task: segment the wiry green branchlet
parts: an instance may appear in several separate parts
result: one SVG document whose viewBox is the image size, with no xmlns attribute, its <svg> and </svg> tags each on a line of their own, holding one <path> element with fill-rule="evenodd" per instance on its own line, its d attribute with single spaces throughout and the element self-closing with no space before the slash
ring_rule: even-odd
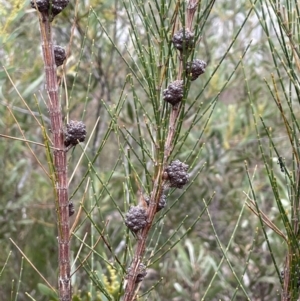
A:
<svg viewBox="0 0 300 301">
<path fill-rule="evenodd" d="M 166 195 L 164 194 L 162 194 L 157 205 L 156 213 L 157 212 L 161 210 L 165 207 L 167 202 L 166 201 Z M 149 207 L 150 201 L 150 196 L 146 196 L 145 199 L 145 201 Z"/>
<path fill-rule="evenodd" d="M 57 67 L 62 65 L 64 61 L 66 58 L 66 54 L 64 48 L 58 45 L 55 45 L 54 48 L 54 52 L 55 62 Z"/>
<path fill-rule="evenodd" d="M 172 162 L 171 163 L 166 169 L 166 171 L 168 175 L 168 179 L 170 183 L 170 187 L 182 188 L 189 180 L 189 176 L 187 172 L 189 166 L 185 164 L 178 160 L 176 160 Z"/>
<path fill-rule="evenodd" d="M 145 227 L 147 223 L 147 215 L 145 209 L 139 206 L 133 206 L 132 208 L 131 206 L 125 217 L 125 224 L 131 231 L 136 232 Z"/>
<path fill-rule="evenodd" d="M 65 132 L 65 138 L 64 143 L 66 147 L 71 146 L 73 146 L 79 143 L 84 141 L 86 136 L 86 128 L 85 124 L 81 121 L 75 121 L 71 120 L 66 126 Z"/>
<path fill-rule="evenodd" d="M 192 81 L 196 80 L 199 76 L 205 72 L 205 69 L 207 65 L 206 62 L 203 61 L 199 59 L 196 59 L 191 62 L 188 62 L 186 66 L 186 70 L 187 76 L 190 76 Z"/>
<path fill-rule="evenodd" d="M 181 80 L 176 80 L 168 85 L 167 90 L 166 88 L 163 92 L 163 99 L 173 105 L 175 105 L 180 102 L 182 101 L 183 95 L 184 86 L 183 85 L 183 81 Z"/>
<path fill-rule="evenodd" d="M 142 281 L 147 274 L 146 267 L 143 263 L 140 263 L 138 269 L 138 271 L 135 283 L 138 283 Z M 127 274 L 130 275 L 131 273 L 131 268 L 130 266 L 127 270 Z"/>
<path fill-rule="evenodd" d="M 178 49 L 181 53 L 184 49 L 187 51 L 191 51 L 194 46 L 194 33 L 187 29 L 182 28 L 177 32 L 176 32 L 172 38 L 172 41 L 176 49 Z"/>
</svg>

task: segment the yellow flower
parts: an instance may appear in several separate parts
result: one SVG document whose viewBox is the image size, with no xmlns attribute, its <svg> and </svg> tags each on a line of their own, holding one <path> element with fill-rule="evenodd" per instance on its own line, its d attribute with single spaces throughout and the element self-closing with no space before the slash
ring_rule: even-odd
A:
<svg viewBox="0 0 300 301">
<path fill-rule="evenodd" d="M 105 275 L 103 275 L 103 282 L 108 293 L 113 296 L 119 291 L 119 283 L 117 275 L 116 270 L 112 268 L 113 267 L 109 265 L 108 264 L 107 269 L 109 273 L 109 278 Z"/>
</svg>

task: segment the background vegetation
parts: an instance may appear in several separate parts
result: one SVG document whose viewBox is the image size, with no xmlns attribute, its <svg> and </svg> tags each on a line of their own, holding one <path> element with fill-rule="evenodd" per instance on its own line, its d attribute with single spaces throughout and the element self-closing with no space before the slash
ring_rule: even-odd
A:
<svg viewBox="0 0 300 301">
<path fill-rule="evenodd" d="M 284 269 L 288 249 L 283 238 L 266 227 L 267 241 L 259 218 L 247 208 L 246 203 L 255 198 L 260 208 L 276 226 L 285 233 L 283 214 L 290 218 L 294 180 L 289 181 L 278 163 L 278 157 L 282 156 L 285 165 L 295 171 L 294 156 L 289 137 L 274 95 L 287 96 L 283 106 L 296 121 L 299 114 L 298 104 L 297 81 L 282 65 L 277 67 L 275 63 L 290 57 L 288 68 L 297 70 L 297 60 L 293 57 L 287 34 L 278 27 L 275 4 L 271 2 L 262 7 L 258 0 L 254 10 L 251 1 L 216 1 L 205 24 L 196 55 L 208 63 L 205 73 L 191 88 L 187 104 L 197 97 L 205 86 L 193 110 L 202 105 L 203 118 L 191 129 L 180 154 L 185 159 L 196 142 L 199 158 L 191 157 L 193 183 L 180 199 L 182 191 L 173 191 L 166 210 L 171 209 L 154 227 L 153 246 L 168 242 L 153 261 L 141 289 L 143 293 L 155 285 L 149 296 L 149 300 L 244 300 L 280 300 L 282 285 L 278 272 Z M 79 167 L 75 167 L 83 149 L 77 146 L 69 160 L 69 172 L 76 170 L 70 186 L 70 192 L 77 211 L 83 200 L 86 212 L 97 206 L 91 217 L 95 226 L 99 225 L 117 255 L 123 251 L 128 238 L 119 209 L 124 213 L 128 207 L 125 187 L 133 165 L 139 174 L 138 163 L 130 165 L 132 153 L 122 144 L 125 140 L 112 121 L 126 127 L 128 135 L 136 130 L 136 115 L 143 119 L 143 111 L 135 106 L 129 73 L 137 67 L 130 62 L 127 66 L 121 56 L 131 62 L 129 54 L 136 55 L 128 33 L 130 26 L 122 1 L 91 1 L 70 2 L 66 12 L 54 21 L 55 39 L 59 45 L 70 45 L 65 79 L 69 94 L 62 90 L 62 99 L 69 102 L 68 113 L 71 119 L 82 119 L 86 123 L 91 139 Z M 56 287 L 57 261 L 56 221 L 51 187 L 41 167 L 34 158 L 33 152 L 45 166 L 47 161 L 43 147 L 32 144 L 33 153 L 23 141 L 0 137 L 0 237 L 2 249 L 0 256 L 0 294 L 6 300 L 29 300 L 28 294 L 36 300 L 50 300 L 43 281 L 12 243 L 10 237 L 52 285 Z M 28 1 L 0 1 L 0 61 L 12 79 L 0 68 L 0 112 L 1 134 L 21 138 L 23 133 L 28 140 L 43 143 L 43 133 L 21 99 L 20 94 L 37 116 L 41 113 L 48 128 L 47 110 L 42 94 L 44 78 L 37 18 Z M 94 245 L 99 236 L 83 213 L 79 228 L 72 240 L 73 258 L 80 251 L 81 261 L 91 251 L 86 245 Z M 92 256 L 90 270 L 97 270 L 107 288 L 113 290 L 114 279 L 107 264 L 99 255 L 109 262 L 111 254 L 101 240 Z M 99 300 L 86 270 L 81 268 L 72 279 L 75 296 L 84 300 Z M 290 25 L 297 15 L 297 5 L 291 4 L 287 26 L 295 32 L 300 24 Z M 147 112 L 151 108 L 139 87 L 134 91 Z M 109 110 L 114 110 L 119 99 L 124 100 L 118 119 L 113 120 Z M 190 111 L 183 122 L 183 131 L 189 128 L 196 111 Z M 136 179 L 130 179 L 133 195 L 139 188 Z M 270 184 L 270 173 L 266 167 L 270 167 L 276 186 Z M 158 257 L 174 243 L 174 248 L 162 257 Z M 274 82 L 281 86 L 280 91 L 272 81 L 273 72 L 275 76 Z M 92 170 L 87 164 L 95 157 Z M 292 140 L 298 148 L 296 135 Z M 210 203 L 204 214 L 205 202 Z M 89 171 L 89 180 L 83 176 Z M 197 220 L 192 231 L 188 229 Z M 289 104 L 296 104 L 291 111 Z M 268 245 L 272 245 L 272 257 Z M 115 45 L 121 50 L 118 54 Z"/>
</svg>

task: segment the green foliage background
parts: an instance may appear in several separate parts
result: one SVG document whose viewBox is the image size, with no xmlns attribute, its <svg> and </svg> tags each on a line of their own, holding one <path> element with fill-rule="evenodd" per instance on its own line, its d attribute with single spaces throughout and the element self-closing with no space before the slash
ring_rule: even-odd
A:
<svg viewBox="0 0 300 301">
<path fill-rule="evenodd" d="M 226 261 L 218 268 L 223 254 L 216 240 L 213 226 L 224 248 L 231 241 L 227 256 L 251 300 L 279 300 L 281 284 L 273 264 L 257 217 L 245 207 L 249 185 L 244 162 L 246 160 L 260 207 L 278 227 L 283 228 L 258 144 L 257 137 L 243 71 L 247 74 L 255 113 L 262 116 L 270 129 L 281 156 L 289 162 L 290 152 L 287 135 L 277 108 L 264 81 L 274 70 L 267 38 L 253 11 L 219 68 L 205 88 L 198 103 L 209 109 L 217 96 L 217 104 L 205 128 L 209 110 L 191 130 L 180 154 L 184 159 L 197 140 L 201 131 L 206 128 L 196 148 L 203 148 L 195 165 L 202 171 L 180 200 L 172 205 L 181 192 L 173 191 L 167 206 L 172 208 L 163 219 L 163 223 L 156 223 L 157 242 L 164 242 L 174 233 L 171 243 L 178 242 L 173 250 L 152 265 L 142 286 L 142 291 L 146 291 L 158 281 L 163 279 L 150 294 L 150 300 L 200 300 L 205 294 L 205 300 L 232 300 L 237 288 L 236 301 L 246 299 Z M 129 69 L 124 62 L 107 37 L 93 14 L 89 15 L 89 5 L 92 7 L 123 56 L 130 61 L 125 45 L 132 48 L 128 33 L 130 25 L 121 1 L 79 1 L 76 23 L 74 25 L 75 3 L 71 2 L 67 11 L 54 21 L 55 41 L 60 45 L 67 45 L 74 29 L 67 66 L 66 82 L 68 95 L 62 90 L 62 101 L 69 99 L 69 116 L 73 119 L 83 119 L 90 134 L 98 117 L 100 118 L 87 149 L 87 155 L 76 170 L 70 189 L 77 210 L 85 189 L 85 183 L 80 184 L 91 158 L 95 156 L 110 123 L 110 117 L 105 105 L 114 106 L 122 94 L 125 100 L 118 121 L 120 126 L 125 125 L 129 132 L 136 132 L 135 115 L 136 111 L 130 87 Z M 2 249 L 0 256 L 0 269 L 9 258 L 0 278 L 0 294 L 6 300 L 28 300 L 25 291 L 37 300 L 45 300 L 37 284 L 44 282 L 25 259 L 20 273 L 22 256 L 10 241 L 11 237 L 50 283 L 56 287 L 57 262 L 55 213 L 51 187 L 47 178 L 24 142 L 0 137 L 0 238 Z M 15 86 L 33 111 L 47 116 L 47 110 L 42 97 L 44 81 L 37 17 L 27 1 L 0 1 L 0 62 L 7 70 Z M 85 202 L 88 209 L 94 204 L 101 209 L 101 214 L 93 214 L 94 223 L 103 225 L 108 221 L 106 236 L 115 250 L 121 249 L 126 235 L 122 218 L 112 200 L 125 212 L 124 187 L 125 178 L 122 155 L 119 148 L 122 137 L 110 135 L 95 162 L 91 177 L 92 189 L 88 190 Z M 250 1 L 216 1 L 205 27 L 197 51 L 197 56 L 209 63 L 206 72 L 191 88 L 187 104 L 199 93 L 217 66 L 251 9 Z M 11 109 L 27 139 L 43 143 L 43 133 L 22 102 L 4 70 L 0 68 L 0 114 L 1 134 L 22 138 L 19 128 L 7 107 Z M 258 129 L 266 155 L 276 174 L 283 204 L 289 209 L 285 180 L 274 153 L 269 151 L 270 143 L 262 124 L 258 123 Z M 90 289 L 90 279 L 82 268 L 73 279 L 74 292 L 83 300 Z M 270 230 L 266 230 L 280 270 L 285 260 L 286 249 L 281 239 Z M 86 243 L 93 244 L 93 233 L 87 221 L 76 234 L 82 238 L 88 232 Z M 78 146 L 69 158 L 69 173 L 73 171 L 82 152 Z M 35 154 L 45 166 L 47 161 L 43 147 L 32 145 Z M 203 214 L 197 224 L 181 239 L 205 207 L 203 201 L 209 202 L 209 214 Z M 95 270 L 108 275 L 107 266 L 95 255 Z M 223 91 L 222 88 L 240 61 L 245 49 L 251 43 L 243 61 L 243 69 L 240 65 Z M 109 261 L 109 252 L 101 241 L 95 250 Z M 72 238 L 72 248 L 75 257 L 81 245 L 80 239 Z M 137 88 L 137 94 L 147 111 L 150 107 L 142 91 Z M 183 131 L 189 127 L 195 112 L 190 111 L 183 124 Z M 183 227 L 175 231 L 184 219 Z M 45 127 L 50 126 L 45 116 Z M 87 247 L 81 254 L 90 252 Z M 134 187 L 133 193 L 137 193 L 138 187 Z M 209 286 L 216 271 L 217 275 Z"/>
</svg>

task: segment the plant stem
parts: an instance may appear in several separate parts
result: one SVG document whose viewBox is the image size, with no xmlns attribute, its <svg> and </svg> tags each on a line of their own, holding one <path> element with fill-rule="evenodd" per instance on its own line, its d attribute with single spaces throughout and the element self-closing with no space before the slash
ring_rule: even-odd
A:
<svg viewBox="0 0 300 301">
<path fill-rule="evenodd" d="M 163 191 L 163 183 L 162 178 L 163 168 L 157 174 L 156 179 L 154 183 L 154 187 L 150 197 L 149 206 L 147 212 L 148 219 L 147 220 L 147 224 L 145 228 L 143 228 L 142 232 L 137 235 L 138 239 L 138 243 L 135 252 L 133 260 L 131 264 L 130 272 L 128 275 L 128 281 L 125 290 L 124 301 L 131 301 L 135 300 L 135 296 L 136 294 L 135 290 L 137 282 L 137 277 L 139 273 L 139 266 L 142 261 L 145 252 L 146 246 L 147 237 L 152 225 L 155 215 L 157 211 L 157 205 Z"/>
<path fill-rule="evenodd" d="M 130 271 L 128 274 L 128 281 L 125 290 L 124 301 L 132 301 L 136 300 L 137 290 L 138 292 L 137 283 L 137 278 L 140 271 L 139 266 L 143 259 L 146 247 L 147 237 L 152 225 L 155 215 L 157 212 L 157 207 L 165 186 L 166 180 L 164 177 L 164 172 L 173 149 L 174 138 L 176 133 L 176 125 L 182 109 L 182 103 L 172 106 L 172 107 L 169 119 L 169 124 L 168 133 L 165 142 L 163 159 L 161 163 L 157 162 L 157 166 L 155 174 L 155 178 L 152 191 L 150 195 L 149 205 L 147 211 L 147 224 L 137 236 L 138 237 L 138 241 L 133 260 L 130 267 Z M 191 28 L 196 10 L 199 3 L 197 0 L 188 0 L 187 19 L 187 28 Z M 183 63 L 181 58 L 178 73 L 178 79 L 182 78 Z"/>
<path fill-rule="evenodd" d="M 152 225 L 155 215 L 157 211 L 157 206 L 162 195 L 166 180 L 163 179 L 163 175 L 169 158 L 172 151 L 172 143 L 174 136 L 176 128 L 176 122 L 182 107 L 181 105 L 177 106 L 177 105 L 172 107 L 169 123 L 169 129 L 165 144 L 164 153 L 163 164 L 159 166 L 154 183 L 152 192 L 150 195 L 149 208 L 148 206 L 147 214 L 148 218 L 146 227 L 142 231 L 138 236 L 138 242 L 137 246 L 128 276 L 128 282 L 126 286 L 125 293 L 124 301 L 133 301 L 135 297 L 136 280 L 139 273 L 139 266 L 143 258 L 145 251 L 146 247 L 146 243 L 147 237 Z"/>
<path fill-rule="evenodd" d="M 40 28 L 42 40 L 42 47 L 46 79 L 46 89 L 48 96 L 48 107 L 51 123 L 51 129 L 53 137 L 53 142 L 55 150 L 53 152 L 53 158 L 55 173 L 55 192 L 57 216 L 59 258 L 58 256 L 59 268 L 58 286 L 59 294 L 59 299 L 62 301 L 71 301 L 70 266 L 70 251 L 69 228 L 69 208 L 68 191 L 67 168 L 67 160 L 64 142 L 64 138 L 61 107 L 59 99 L 56 68 L 51 29 L 51 23 L 48 14 L 40 14 Z"/>
</svg>

